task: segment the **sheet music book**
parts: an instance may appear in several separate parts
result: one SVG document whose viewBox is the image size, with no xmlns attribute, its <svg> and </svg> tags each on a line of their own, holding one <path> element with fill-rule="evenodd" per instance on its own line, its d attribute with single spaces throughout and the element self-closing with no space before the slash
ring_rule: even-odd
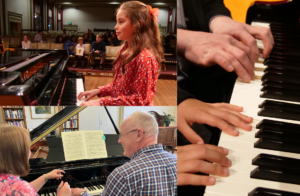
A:
<svg viewBox="0 0 300 196">
<path fill-rule="evenodd" d="M 84 48 L 82 47 L 76 47 L 76 55 L 79 56 L 83 56 L 83 54 Z"/>
<path fill-rule="evenodd" d="M 103 135 L 104 137 L 103 131 L 74 131 L 70 132 L 62 132 L 63 150 L 64 148 L 65 161 L 80 160 L 85 159 L 89 159 L 104 158 L 108 157 L 106 147 L 105 140 L 103 140 Z"/>
</svg>

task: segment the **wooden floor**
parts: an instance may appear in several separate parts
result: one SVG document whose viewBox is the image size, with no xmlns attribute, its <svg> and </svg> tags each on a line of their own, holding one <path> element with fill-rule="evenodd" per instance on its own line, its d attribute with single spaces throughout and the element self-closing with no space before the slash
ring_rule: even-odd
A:
<svg viewBox="0 0 300 196">
<path fill-rule="evenodd" d="M 177 81 L 173 80 L 159 79 L 156 87 L 157 89 L 156 94 L 154 98 L 154 106 L 176 106 L 177 104 Z M 113 81 L 114 77 L 101 77 L 89 76 L 85 76 L 85 89 L 86 91 L 90 90 L 95 89 L 99 86 L 102 86 L 107 84 Z M 98 97 L 93 98 L 98 100 Z"/>
</svg>

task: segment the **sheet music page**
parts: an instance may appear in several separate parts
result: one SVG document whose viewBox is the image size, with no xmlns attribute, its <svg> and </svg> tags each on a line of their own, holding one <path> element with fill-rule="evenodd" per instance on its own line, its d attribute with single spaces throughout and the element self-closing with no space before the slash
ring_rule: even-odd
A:
<svg viewBox="0 0 300 196">
<path fill-rule="evenodd" d="M 105 140 L 103 140 L 103 131 L 82 131 L 84 136 L 87 159 L 104 158 L 108 157 L 107 156 L 107 153 Z"/>
<path fill-rule="evenodd" d="M 83 134 L 81 131 L 74 131 L 70 132 L 62 132 L 61 135 L 62 133 L 63 148 L 65 157 L 65 161 L 70 161 L 75 160 L 86 159 L 86 152 L 84 139 Z"/>
</svg>

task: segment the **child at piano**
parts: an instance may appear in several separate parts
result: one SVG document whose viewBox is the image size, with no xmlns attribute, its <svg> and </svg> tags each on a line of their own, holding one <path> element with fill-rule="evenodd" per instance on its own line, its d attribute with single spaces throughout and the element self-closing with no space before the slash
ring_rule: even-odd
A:
<svg viewBox="0 0 300 196">
<path fill-rule="evenodd" d="M 118 54 L 114 63 L 115 78 L 113 82 L 105 86 L 101 86 L 94 90 L 82 92 L 77 96 L 80 101 L 85 96 L 87 96 L 86 100 L 81 105 L 91 106 L 96 105 L 116 105 L 145 106 L 149 106 L 153 105 L 153 101 L 156 91 L 156 86 L 164 53 L 159 33 L 158 20 L 159 10 L 143 3 L 138 1 L 129 1 L 122 4 L 117 11 L 117 23 L 115 27 L 117 36 L 119 40 L 124 40 L 124 44 Z M 100 99 L 90 100 L 90 99 L 96 96 L 102 97 Z"/>
<path fill-rule="evenodd" d="M 44 174 L 35 180 L 29 183 L 25 181 L 20 178 L 21 176 L 25 176 L 30 172 L 29 163 L 29 159 L 31 154 L 30 147 L 30 138 L 29 131 L 23 128 L 2 124 L 0 127 L 0 191 L 1 195 L 17 195 L 24 196 L 28 195 L 33 196 L 38 196 L 38 192 L 49 179 L 55 179 L 59 180 L 63 177 L 62 173 L 66 173 L 62 170 L 56 169 L 48 173 Z M 57 190 L 57 196 L 71 196 L 72 192 L 79 193 L 78 188 L 74 189 L 70 189 L 69 183 L 62 181 L 58 187 L 62 187 Z M 85 190 L 82 188 L 81 192 Z"/>
</svg>

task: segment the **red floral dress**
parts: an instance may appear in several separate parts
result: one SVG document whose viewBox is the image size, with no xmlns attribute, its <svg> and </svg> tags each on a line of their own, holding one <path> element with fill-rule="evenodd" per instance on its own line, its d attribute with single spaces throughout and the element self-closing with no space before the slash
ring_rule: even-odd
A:
<svg viewBox="0 0 300 196">
<path fill-rule="evenodd" d="M 99 87 L 100 91 L 99 97 L 103 97 L 100 100 L 100 105 L 121 106 L 152 106 L 154 97 L 156 92 L 156 86 L 158 78 L 158 72 L 159 66 L 155 56 L 147 49 L 143 49 L 140 54 L 129 63 L 125 65 L 125 71 L 122 75 L 122 67 L 120 64 L 126 56 L 123 57 L 115 63 L 115 78 L 113 82 L 105 86 Z M 129 45 L 125 45 L 119 52 L 120 53 L 126 49 Z M 112 96 L 110 97 L 104 97 L 106 96 Z"/>
<path fill-rule="evenodd" d="M 0 174 L 0 196 L 38 196 L 38 194 L 33 186 L 29 183 L 23 180 L 18 177 L 12 175 L 4 174 Z"/>
</svg>

